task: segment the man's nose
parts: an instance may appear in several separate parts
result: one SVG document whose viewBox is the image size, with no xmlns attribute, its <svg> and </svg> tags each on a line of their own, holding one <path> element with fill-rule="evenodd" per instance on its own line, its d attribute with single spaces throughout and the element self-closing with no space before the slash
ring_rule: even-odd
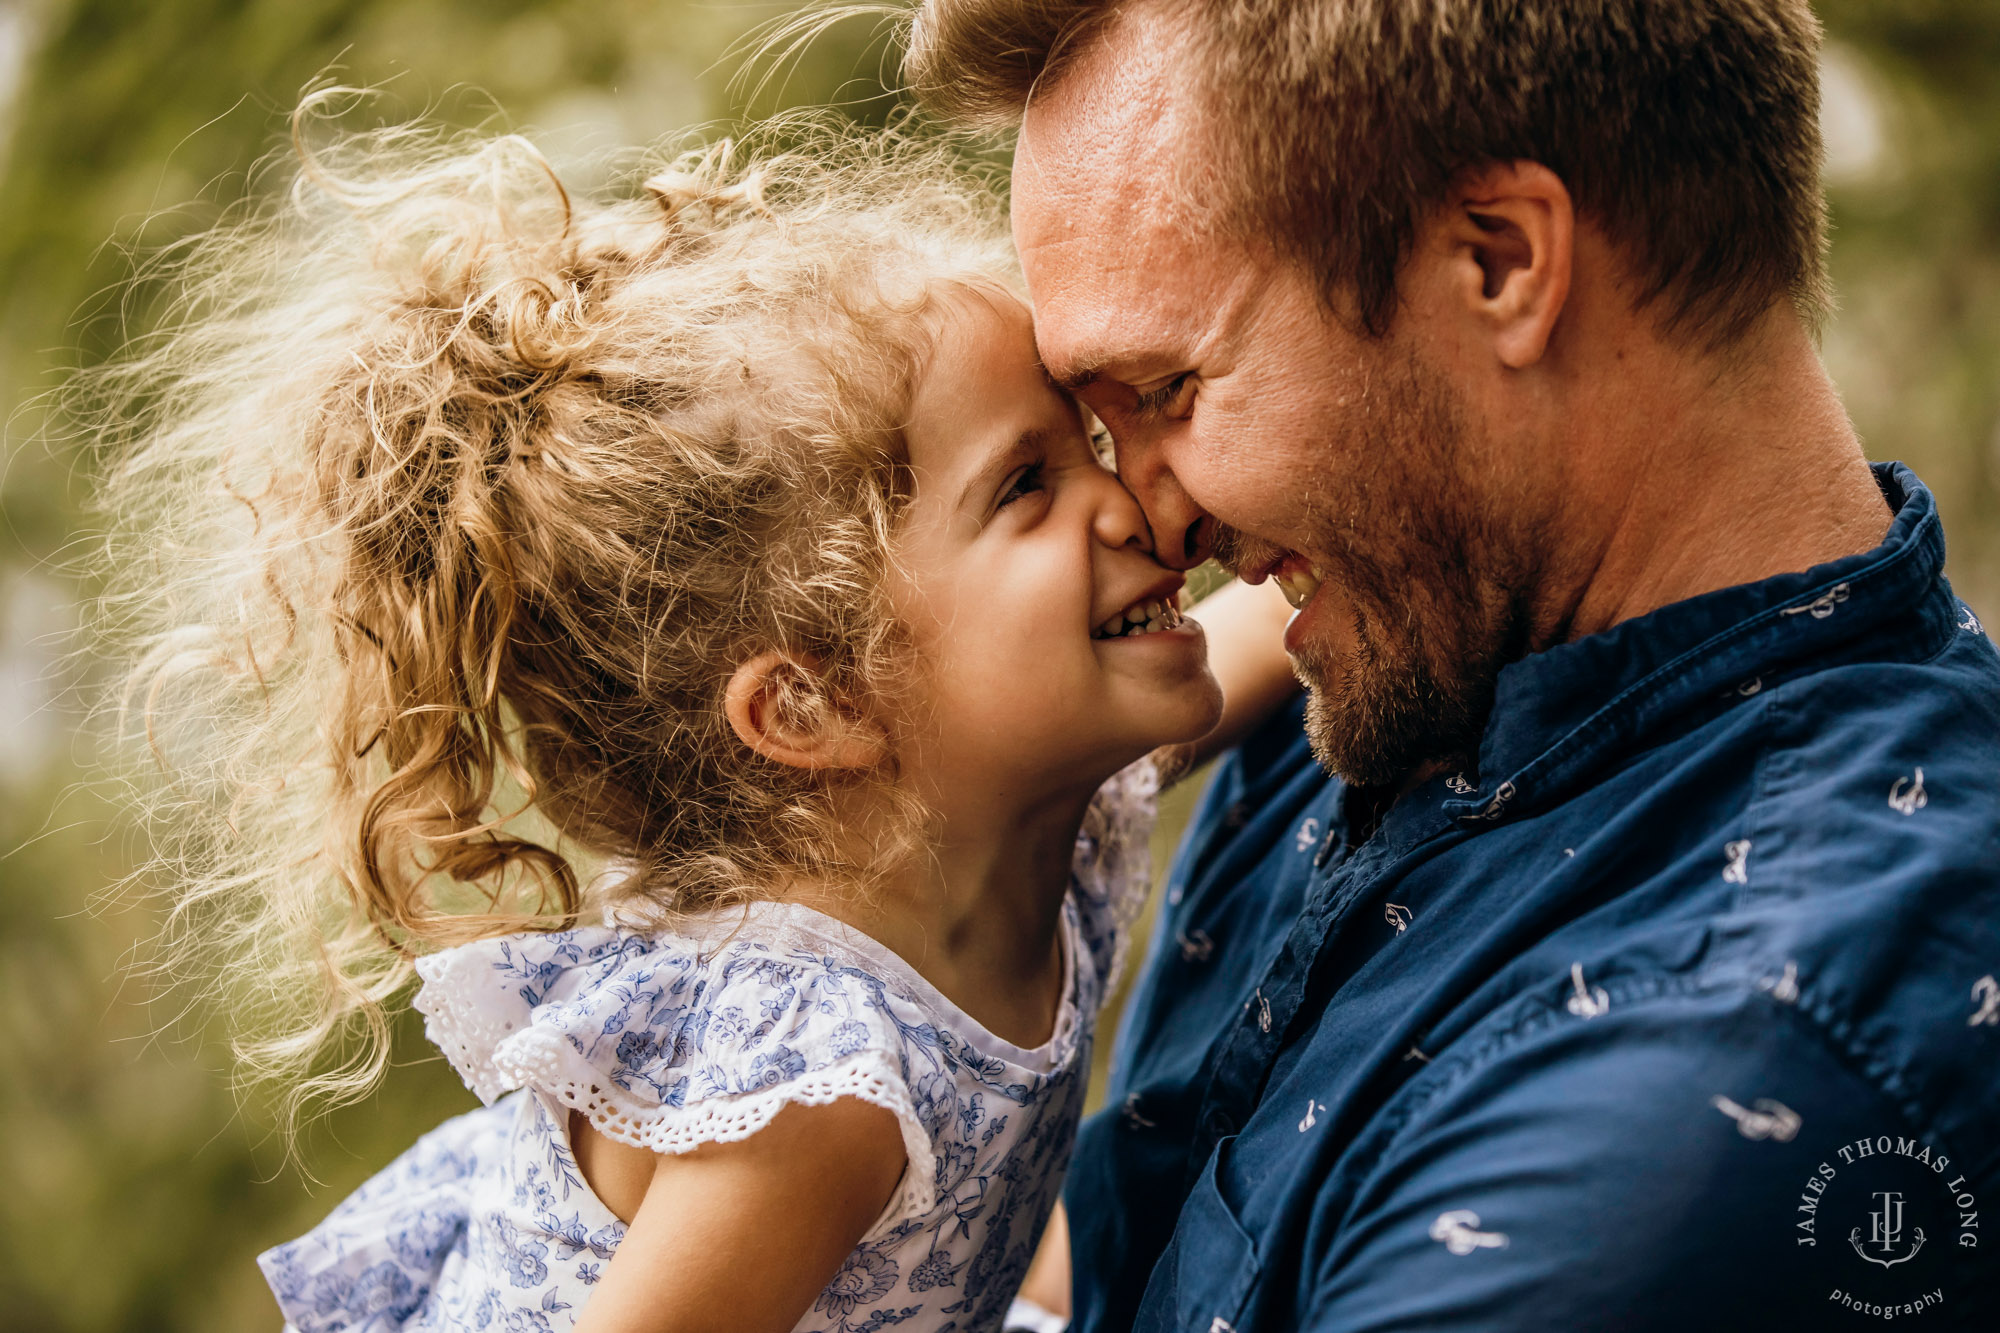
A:
<svg viewBox="0 0 2000 1333">
<path fill-rule="evenodd" d="M 1160 457 L 1158 450 L 1135 442 L 1113 440 L 1119 476 L 1138 501 L 1153 535 L 1155 557 L 1167 566 L 1185 571 L 1199 565 L 1213 554 L 1217 523 L 1187 495 L 1176 476 Z"/>
<path fill-rule="evenodd" d="M 1092 527 L 1097 540 L 1110 549 L 1136 547 L 1151 554 L 1154 550 L 1154 538 L 1143 509 L 1128 488 L 1114 475 L 1099 473 L 1104 488 L 1094 511 Z"/>
</svg>

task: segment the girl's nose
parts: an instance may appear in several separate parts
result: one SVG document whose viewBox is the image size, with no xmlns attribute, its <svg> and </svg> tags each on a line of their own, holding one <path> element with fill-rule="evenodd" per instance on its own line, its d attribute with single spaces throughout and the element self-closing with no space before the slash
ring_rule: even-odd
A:
<svg viewBox="0 0 2000 1333">
<path fill-rule="evenodd" d="M 1093 518 L 1093 531 L 1098 541 L 1113 549 L 1135 546 L 1149 554 L 1153 552 L 1153 537 L 1143 509 L 1136 498 L 1116 475 L 1106 472 L 1098 483 L 1102 492 L 1098 500 Z"/>
</svg>

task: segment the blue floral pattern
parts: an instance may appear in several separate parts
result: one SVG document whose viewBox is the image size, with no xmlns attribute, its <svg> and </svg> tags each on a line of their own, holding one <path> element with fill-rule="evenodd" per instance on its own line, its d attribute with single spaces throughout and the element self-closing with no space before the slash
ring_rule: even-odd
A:
<svg viewBox="0 0 2000 1333">
<path fill-rule="evenodd" d="M 585 1184 L 568 1144 L 568 1115 L 575 1109 L 611 1138 L 667 1153 L 749 1136 L 785 1105 L 859 1096 L 896 1114 L 910 1159 L 899 1193 L 796 1327 L 803 1333 L 989 1333 L 999 1327 L 1057 1195 L 1082 1107 L 1095 1016 L 1121 965 L 1130 924 L 1145 896 L 1156 773 L 1142 761 L 1100 790 L 1080 834 L 1062 930 L 1071 970 L 1054 1036 L 1037 1051 L 1021 1051 L 986 1032 L 880 945 L 802 906 L 767 902 L 717 921 L 648 932 L 614 926 L 500 938 L 446 951 L 419 963 L 429 1032 L 487 1106 L 434 1129 L 304 1236 L 259 1259 L 291 1329 L 301 1333 L 404 1330 L 571 1330 L 625 1229 Z"/>
</svg>

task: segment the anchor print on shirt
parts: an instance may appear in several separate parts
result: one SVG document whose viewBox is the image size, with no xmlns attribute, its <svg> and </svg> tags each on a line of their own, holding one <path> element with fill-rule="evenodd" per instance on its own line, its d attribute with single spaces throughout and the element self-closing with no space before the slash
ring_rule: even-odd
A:
<svg viewBox="0 0 2000 1333">
<path fill-rule="evenodd" d="M 1913 815 L 1915 811 L 1927 805 L 1928 795 L 1924 785 L 1923 769 L 1917 767 L 1913 778 L 1898 777 L 1892 786 L 1888 798 L 1888 807 L 1906 816 Z"/>
<path fill-rule="evenodd" d="M 1971 996 L 1977 1007 L 1968 1020 L 1968 1026 L 2000 1026 L 2000 981 L 1990 974 L 1978 979 L 1972 987 Z"/>
<path fill-rule="evenodd" d="M 1507 1247 L 1508 1239 L 1504 1233 L 1476 1230 L 1480 1225 L 1480 1217 L 1474 1211 L 1460 1209 L 1445 1212 L 1429 1227 L 1430 1239 L 1443 1243 L 1451 1254 L 1462 1257 L 1470 1255 L 1480 1249 L 1498 1249 Z"/>
<path fill-rule="evenodd" d="M 1724 881 L 1735 884 L 1747 884 L 1747 859 L 1752 847 L 1751 840 L 1735 840 L 1726 844 L 1724 850 L 1727 863 L 1721 876 Z"/>
<path fill-rule="evenodd" d="M 1809 603 L 1785 609 L 1781 614 L 1791 616 L 1806 613 L 1816 620 L 1823 620 L 1833 615 L 1837 605 L 1848 600 L 1851 587 L 1844 581 Z"/>
<path fill-rule="evenodd" d="M 1295 834 L 1295 850 L 1302 853 L 1313 849 L 1319 841 L 1321 834 L 1321 823 L 1316 817 L 1308 817 L 1301 824 Z"/>
<path fill-rule="evenodd" d="M 1965 619 L 1957 623 L 1960 629 L 1975 633 L 1983 632 L 1983 628 L 1980 621 L 1970 608 L 1962 605 L 1965 615 Z"/>
<path fill-rule="evenodd" d="M 1748 1109 L 1725 1096 L 1717 1094 L 1710 1099 L 1711 1105 L 1735 1122 L 1739 1132 L 1746 1140 L 1761 1141 L 1791 1142 L 1802 1125 L 1802 1119 L 1796 1112 L 1776 1101 L 1764 1098 L 1756 1099 Z"/>
<path fill-rule="evenodd" d="M 1251 1001 L 1246 1001 L 1245 1008 L 1250 1009 L 1254 1006 L 1260 1031 L 1268 1033 L 1272 1026 L 1272 1008 L 1267 998 L 1263 997 L 1260 988 L 1254 992 Z"/>
<path fill-rule="evenodd" d="M 1309 1098 L 1306 1104 L 1305 1114 L 1298 1124 L 1298 1131 L 1302 1134 L 1307 1132 L 1317 1124 L 1317 1114 L 1328 1109 L 1326 1105 Z"/>
<path fill-rule="evenodd" d="M 1414 916 L 1408 907 L 1392 903 L 1385 903 L 1384 920 L 1394 927 L 1398 935 L 1402 934 L 1408 927 Z"/>
<path fill-rule="evenodd" d="M 1725 701 L 1733 701 L 1737 699 L 1753 697 L 1764 688 L 1761 675 L 1746 679 L 1732 687 L 1724 689 L 1717 697 Z"/>
<path fill-rule="evenodd" d="M 1758 983 L 1758 987 L 1769 994 L 1776 1002 L 1795 1005 L 1800 997 L 1797 962 L 1788 960 L 1780 977 L 1764 977 Z"/>
<path fill-rule="evenodd" d="M 1588 1020 L 1601 1016 L 1610 1010 L 1609 994 L 1600 986 L 1586 986 L 1582 965 L 1574 962 L 1570 970 L 1574 991 L 1566 1000 L 1566 1009 L 1577 1017 Z"/>
</svg>

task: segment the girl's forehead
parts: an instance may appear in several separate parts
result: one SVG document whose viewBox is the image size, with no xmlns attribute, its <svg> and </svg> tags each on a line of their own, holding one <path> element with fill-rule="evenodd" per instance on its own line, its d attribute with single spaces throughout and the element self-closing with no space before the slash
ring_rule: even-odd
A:
<svg viewBox="0 0 2000 1333">
<path fill-rule="evenodd" d="M 1033 345 L 1033 321 L 1030 307 L 1022 296 L 994 282 L 960 280 L 940 285 L 931 296 L 934 362 L 950 343 L 971 343 Z"/>
<path fill-rule="evenodd" d="M 941 311 L 935 345 L 916 379 L 906 435 L 910 461 L 919 494 L 962 487 L 1017 454 L 1080 430 L 1073 402 L 1048 379 L 1036 352 L 1027 305 L 1009 293 L 968 292 Z"/>
</svg>

